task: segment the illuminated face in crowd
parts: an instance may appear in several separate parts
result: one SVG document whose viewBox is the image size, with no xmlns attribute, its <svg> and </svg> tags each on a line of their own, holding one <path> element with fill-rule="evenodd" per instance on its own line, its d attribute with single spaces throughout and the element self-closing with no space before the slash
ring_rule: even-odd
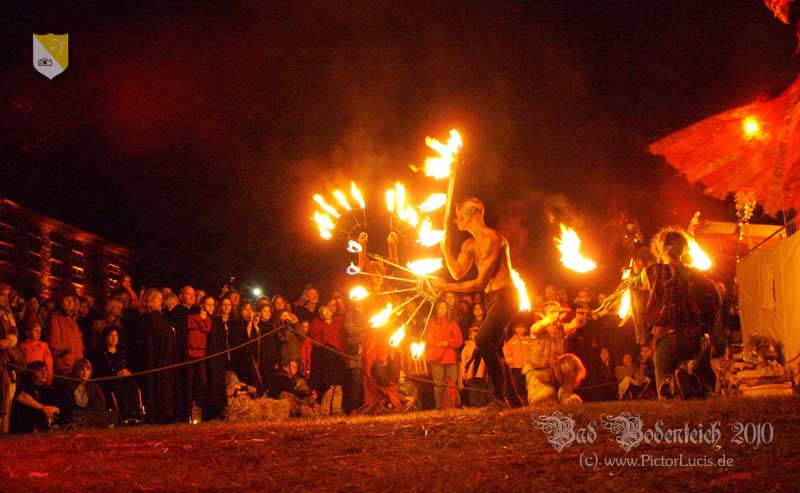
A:
<svg viewBox="0 0 800 493">
<path fill-rule="evenodd" d="M 480 304 L 475 304 L 472 309 L 473 317 L 477 320 L 483 320 L 485 313 L 483 306 Z"/>
<path fill-rule="evenodd" d="M 453 307 L 456 305 L 456 301 L 457 299 L 455 293 L 449 292 L 445 294 L 445 298 L 444 299 L 448 306 L 449 307 Z"/>
<path fill-rule="evenodd" d="M 213 314 L 213 313 L 215 306 L 215 302 L 213 298 L 209 297 L 207 297 L 203 303 L 202 309 L 209 315 Z"/>
<path fill-rule="evenodd" d="M 281 296 L 277 296 L 273 302 L 274 308 L 277 312 L 278 312 L 282 311 L 286 309 L 286 303 L 285 299 Z"/>
<path fill-rule="evenodd" d="M 323 320 L 327 323 L 331 323 L 333 314 L 331 309 L 327 306 L 323 306 L 319 311 L 320 318 Z"/>
<path fill-rule="evenodd" d="M 521 337 L 525 336 L 526 328 L 524 324 L 519 324 L 514 326 L 514 331 L 517 336 Z"/>
<path fill-rule="evenodd" d="M 241 296 L 238 292 L 234 291 L 229 295 L 232 306 L 237 306 L 239 305 L 241 300 Z"/>
<path fill-rule="evenodd" d="M 624 366 L 632 366 L 632 358 L 630 354 L 625 354 L 622 361 Z"/>
<path fill-rule="evenodd" d="M 248 322 L 253 318 L 254 314 L 253 308 L 251 304 L 249 303 L 244 303 L 241 308 L 241 314 L 243 319 Z"/>
<path fill-rule="evenodd" d="M 161 311 L 162 307 L 162 303 L 163 297 L 161 293 L 155 290 L 147 301 L 147 307 L 152 311 Z"/>
<path fill-rule="evenodd" d="M 264 321 L 268 321 L 271 319 L 272 313 L 272 309 L 270 305 L 264 305 L 261 309 L 259 313 L 259 316 L 260 320 Z"/>
<path fill-rule="evenodd" d="M 61 306 L 62 308 L 67 315 L 73 316 L 75 314 L 77 302 L 73 296 L 66 296 L 62 299 Z"/>
<path fill-rule="evenodd" d="M 117 331 L 115 330 L 111 330 L 106 336 L 105 341 L 106 345 L 110 348 L 115 347 L 118 345 L 119 341 L 119 335 Z"/>
<path fill-rule="evenodd" d="M 314 288 L 310 288 L 306 293 L 306 297 L 309 303 L 315 304 L 319 302 L 319 295 L 318 291 Z"/>
<path fill-rule="evenodd" d="M 91 377 L 92 373 L 92 369 L 91 365 L 87 363 L 82 366 L 78 371 L 76 377 L 83 381 L 83 382 L 88 381 Z"/>
<path fill-rule="evenodd" d="M 34 325 L 30 330 L 30 338 L 33 340 L 37 341 L 41 339 L 42 328 L 38 325 Z"/>
<path fill-rule="evenodd" d="M 221 314 L 225 315 L 229 315 L 232 311 L 233 305 L 232 301 L 229 299 L 223 299 L 220 303 L 220 310 Z"/>
<path fill-rule="evenodd" d="M 445 301 L 441 301 L 437 304 L 436 309 L 437 317 L 442 318 L 443 318 L 447 317 L 448 313 L 448 305 Z"/>
<path fill-rule="evenodd" d="M 195 304 L 195 290 L 190 286 L 184 286 L 180 291 L 179 297 L 180 301 L 183 306 L 189 307 Z"/>
</svg>

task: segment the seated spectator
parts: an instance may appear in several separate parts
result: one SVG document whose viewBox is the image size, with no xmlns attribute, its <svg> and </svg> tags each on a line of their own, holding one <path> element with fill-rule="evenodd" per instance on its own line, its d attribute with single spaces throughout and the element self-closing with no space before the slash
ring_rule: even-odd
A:
<svg viewBox="0 0 800 493">
<path fill-rule="evenodd" d="M 47 385 L 52 385 L 53 379 L 53 359 L 48 344 L 41 340 L 42 327 L 38 323 L 30 329 L 28 338 L 19 346 L 25 355 L 26 359 L 25 363 L 28 364 L 38 361 L 44 362 L 47 370 Z"/>
<path fill-rule="evenodd" d="M 616 396 L 615 394 L 616 386 L 616 378 L 613 365 L 611 361 L 610 353 L 608 349 L 604 347 L 600 349 L 599 358 L 594 369 L 596 381 L 596 383 L 602 385 L 598 393 L 599 400 L 614 400 Z"/>
<path fill-rule="evenodd" d="M 43 361 L 34 361 L 27 365 L 28 372 L 24 372 L 17 387 L 11 415 L 11 433 L 25 433 L 37 431 L 48 431 L 53 423 L 60 410 L 57 405 L 57 397 L 51 386 L 47 385 L 47 367 Z"/>
<path fill-rule="evenodd" d="M 106 405 L 103 391 L 97 383 L 89 381 L 92 375 L 92 366 L 89 360 L 83 358 L 76 360 L 73 366 L 72 377 L 80 380 L 78 381 L 67 380 L 60 392 L 61 413 L 60 421 L 67 424 L 73 424 L 79 427 L 112 427 L 118 421 L 118 414 L 114 411 L 108 411 Z"/>
<path fill-rule="evenodd" d="M 105 343 L 105 349 L 96 357 L 97 377 L 115 376 L 124 377 L 131 375 L 125 351 L 119 347 L 119 334 L 117 329 L 113 326 L 105 329 L 103 336 Z M 134 378 L 121 378 L 102 382 L 101 387 L 108 393 L 113 393 L 122 420 L 138 421 L 142 419 L 139 391 Z"/>
<path fill-rule="evenodd" d="M 305 379 L 298 374 L 298 364 L 294 361 L 289 361 L 276 376 L 274 388 L 270 389 L 270 396 L 276 398 L 288 401 L 290 405 L 290 415 L 295 417 L 313 415 L 317 409 L 317 395 L 308 385 Z"/>
<path fill-rule="evenodd" d="M 631 354 L 624 354 L 621 365 L 616 366 L 615 371 L 615 375 L 618 385 L 617 398 L 622 400 L 630 390 L 632 397 L 638 398 L 640 393 L 647 385 L 651 380 L 644 376 L 640 368 L 634 368 Z"/>
</svg>

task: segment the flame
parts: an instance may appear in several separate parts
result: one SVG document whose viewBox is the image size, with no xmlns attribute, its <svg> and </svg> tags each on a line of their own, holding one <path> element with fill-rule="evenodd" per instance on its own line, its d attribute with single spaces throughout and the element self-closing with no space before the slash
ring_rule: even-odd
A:
<svg viewBox="0 0 800 493">
<path fill-rule="evenodd" d="M 359 205 L 361 209 L 365 209 L 365 201 L 360 191 L 357 187 L 354 182 L 351 182 L 351 194 L 353 198 Z"/>
<path fill-rule="evenodd" d="M 420 259 L 408 262 L 407 266 L 416 276 L 425 276 L 437 271 L 443 267 L 442 258 L 429 258 L 427 259 Z"/>
<path fill-rule="evenodd" d="M 347 201 L 346 198 L 343 193 L 339 190 L 334 190 L 333 195 L 337 200 L 347 211 L 351 211 L 353 209 Z"/>
<path fill-rule="evenodd" d="M 319 229 L 320 235 L 323 239 L 328 240 L 332 239 L 332 231 L 328 229 L 321 227 Z"/>
<path fill-rule="evenodd" d="M 403 220 L 409 223 L 412 227 L 416 227 L 419 223 L 419 216 L 412 206 L 408 206 L 403 210 L 398 210 L 398 217 Z"/>
<path fill-rule="evenodd" d="M 338 219 L 340 215 L 337 210 L 325 202 L 323 198 L 320 194 L 314 194 L 313 198 L 327 213 L 334 217 Z"/>
<path fill-rule="evenodd" d="M 381 326 L 387 323 L 393 311 L 393 306 L 391 303 L 387 303 L 387 306 L 382 310 L 372 317 L 370 318 L 369 323 L 371 327 L 376 328 Z"/>
<path fill-rule="evenodd" d="M 531 306 L 530 299 L 527 292 L 525 284 L 518 272 L 512 268 L 511 273 L 513 283 L 516 288 L 518 292 L 520 301 L 519 304 L 519 310 L 520 312 L 524 311 L 529 312 L 531 311 Z"/>
<path fill-rule="evenodd" d="M 418 241 L 422 246 L 429 247 L 439 244 L 442 240 L 444 236 L 444 230 L 433 230 L 431 226 L 431 221 L 427 218 L 423 220 L 418 233 L 419 237 Z"/>
<path fill-rule="evenodd" d="M 402 214 L 406 208 L 406 190 L 404 185 L 399 182 L 395 182 L 395 196 L 396 200 L 395 209 L 398 214 Z"/>
<path fill-rule="evenodd" d="M 425 175 L 438 179 L 446 178 L 450 176 L 453 162 L 455 161 L 455 157 L 461 149 L 462 144 L 462 140 L 459 133 L 455 130 L 451 130 L 449 139 L 445 145 L 433 138 L 426 136 L 426 145 L 437 152 L 441 156 L 437 157 L 429 157 L 425 159 L 424 170 Z"/>
<path fill-rule="evenodd" d="M 419 207 L 422 213 L 427 213 L 432 212 L 444 206 L 446 202 L 446 194 L 442 193 L 434 193 L 429 196 Z"/>
<path fill-rule="evenodd" d="M 394 347 L 398 347 L 406 335 L 405 326 L 401 326 L 391 335 L 388 342 L 389 346 Z"/>
<path fill-rule="evenodd" d="M 328 240 L 332 238 L 332 231 L 335 227 L 332 218 L 328 215 L 315 210 L 314 216 L 314 220 L 319 230 L 320 234 L 322 238 Z"/>
<path fill-rule="evenodd" d="M 393 213 L 394 211 L 395 204 L 396 200 L 396 195 L 394 190 L 390 189 L 388 191 L 387 189 L 385 196 L 386 196 L 386 200 L 387 208 L 390 213 Z"/>
<path fill-rule="evenodd" d="M 349 266 L 347 267 L 346 272 L 349 275 L 355 275 L 361 272 L 361 269 L 357 266 L 355 265 L 351 262 Z"/>
<path fill-rule="evenodd" d="M 748 140 L 752 138 L 760 133 L 760 125 L 758 121 L 755 117 L 751 116 L 746 118 L 742 121 L 742 126 L 745 137 Z"/>
<path fill-rule="evenodd" d="M 364 299 L 369 296 L 370 293 L 362 286 L 358 286 L 354 288 L 349 292 L 349 299 L 355 301 L 359 301 Z"/>
<path fill-rule="evenodd" d="M 690 238 L 689 243 L 689 255 L 691 258 L 691 266 L 701 271 L 708 271 L 712 266 L 712 262 L 710 258 L 702 249 L 698 243 L 694 239 Z"/>
<path fill-rule="evenodd" d="M 418 343 L 413 341 L 410 345 L 410 350 L 412 358 L 415 361 L 419 360 L 422 356 L 425 350 L 425 342 L 423 341 Z"/>
<path fill-rule="evenodd" d="M 623 293 L 621 297 L 620 304 L 618 311 L 618 315 L 620 319 L 624 319 L 630 315 L 631 309 L 631 296 L 630 289 L 626 289 Z"/>
<path fill-rule="evenodd" d="M 556 244 L 561 254 L 561 261 L 564 266 L 577 272 L 584 273 L 594 270 L 597 266 L 596 262 L 586 258 L 580 253 L 581 240 L 574 230 L 560 223 L 561 234 L 561 238 L 555 238 Z"/>
</svg>

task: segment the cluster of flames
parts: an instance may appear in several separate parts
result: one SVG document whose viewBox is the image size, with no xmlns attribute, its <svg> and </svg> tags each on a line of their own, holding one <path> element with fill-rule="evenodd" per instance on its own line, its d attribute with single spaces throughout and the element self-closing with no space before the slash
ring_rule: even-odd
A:
<svg viewBox="0 0 800 493">
<path fill-rule="evenodd" d="M 315 194 L 313 197 L 314 200 L 324 212 L 314 211 L 313 219 L 317 227 L 322 238 L 328 240 L 332 238 L 337 224 L 343 213 L 338 210 L 333 206 L 327 203 L 321 194 Z M 365 202 L 362 194 L 354 182 L 351 182 L 350 187 L 351 198 L 355 201 L 362 212 L 365 210 Z M 337 189 L 332 194 L 333 196 L 346 213 L 351 213 L 354 209 L 348 201 L 344 193 Z"/>
</svg>

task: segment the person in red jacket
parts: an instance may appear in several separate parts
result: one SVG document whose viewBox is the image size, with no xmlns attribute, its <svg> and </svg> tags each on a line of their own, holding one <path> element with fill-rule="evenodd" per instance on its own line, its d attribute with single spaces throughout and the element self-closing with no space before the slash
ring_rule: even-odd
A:
<svg viewBox="0 0 800 493">
<path fill-rule="evenodd" d="M 62 297 L 60 309 L 52 314 L 50 320 L 49 346 L 54 359 L 56 374 L 69 375 L 75 362 L 80 359 L 84 358 L 84 348 L 83 337 L 75 317 L 76 316 L 77 302 L 74 295 L 69 294 Z"/>
<path fill-rule="evenodd" d="M 426 358 L 430 366 L 434 385 L 435 404 L 437 408 L 450 407 L 458 407 L 458 393 L 455 387 L 458 372 L 456 351 L 462 346 L 463 338 L 457 322 L 448 318 L 448 304 L 443 300 L 436 303 L 436 316 L 430 320 L 425 330 L 424 340 L 426 347 Z M 449 399 L 445 400 L 445 395 L 449 395 Z"/>
<path fill-rule="evenodd" d="M 190 361 L 202 358 L 207 355 L 207 339 L 212 327 L 212 315 L 214 311 L 216 302 L 213 296 L 208 295 L 201 298 L 201 311 L 197 314 L 188 314 L 187 349 L 187 360 Z M 206 403 L 208 382 L 207 361 L 200 361 L 185 367 L 186 375 L 185 383 L 187 396 L 191 396 L 192 403 L 202 408 Z"/>
</svg>

